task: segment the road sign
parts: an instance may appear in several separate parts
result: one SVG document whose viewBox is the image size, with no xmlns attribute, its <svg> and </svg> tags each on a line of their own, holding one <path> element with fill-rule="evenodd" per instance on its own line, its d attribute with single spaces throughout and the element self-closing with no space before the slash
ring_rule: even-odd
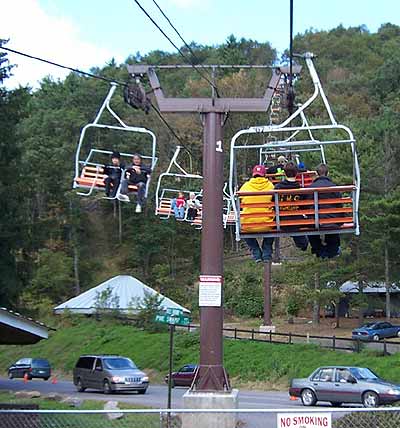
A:
<svg viewBox="0 0 400 428">
<path fill-rule="evenodd" d="M 166 311 L 167 314 L 175 316 L 183 316 L 183 310 L 178 308 L 167 308 Z"/>
<path fill-rule="evenodd" d="M 157 322 L 164 323 L 174 325 L 178 325 L 176 324 L 183 325 L 189 325 L 190 323 L 190 318 L 187 316 L 183 315 L 183 311 L 180 315 L 164 314 L 157 314 L 155 318 L 156 323 Z"/>
</svg>

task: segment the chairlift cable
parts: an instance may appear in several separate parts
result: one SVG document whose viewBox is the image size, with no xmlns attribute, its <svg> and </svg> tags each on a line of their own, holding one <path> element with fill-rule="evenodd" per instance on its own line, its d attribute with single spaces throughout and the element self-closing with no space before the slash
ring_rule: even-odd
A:
<svg viewBox="0 0 400 428">
<path fill-rule="evenodd" d="M 290 0 L 290 31 L 289 54 L 289 85 L 287 95 L 287 107 L 289 114 L 289 116 L 293 114 L 295 108 L 294 104 L 295 96 L 293 85 L 293 4 L 294 0 Z"/>
<path fill-rule="evenodd" d="M 161 120 L 166 126 L 176 139 L 183 148 L 191 155 L 193 154 L 191 152 L 183 142 L 182 138 L 178 135 L 168 122 L 163 116 L 162 114 L 156 106 L 152 103 L 151 104 L 151 105 L 154 110 Z"/>
<path fill-rule="evenodd" d="M 66 69 L 79 74 L 111 83 L 116 83 L 123 86 L 127 86 L 125 82 L 121 82 L 114 79 L 110 79 L 105 77 L 86 72 L 79 69 L 67 66 L 45 59 L 35 56 L 19 51 L 9 48 L 0 45 L 0 49 L 2 49 L 13 53 L 19 55 L 32 59 L 45 63 L 61 68 Z"/>
<path fill-rule="evenodd" d="M 143 7 L 138 0 L 134 0 L 134 1 L 142 11 L 163 35 L 171 44 L 183 58 L 189 62 L 189 63 L 193 68 L 202 78 L 208 82 L 215 91 L 217 95 L 217 97 L 221 97 L 219 95 L 218 89 L 213 82 L 198 69 L 182 51 L 171 39 L 157 23 Z"/>
<path fill-rule="evenodd" d="M 290 62 L 289 73 L 289 83 L 292 88 L 293 82 L 292 84 L 293 74 L 292 70 L 293 64 L 293 0 L 290 0 L 290 40 L 289 53 L 290 59 L 289 57 Z"/>
<path fill-rule="evenodd" d="M 201 68 L 205 69 L 204 68 L 203 64 L 201 64 L 201 59 L 198 58 L 196 54 L 191 47 L 185 40 L 180 33 L 172 23 L 171 21 L 156 1 L 157 0 L 153 0 L 153 2 L 170 25 L 184 44 L 189 51 L 195 61 L 197 61 L 201 67 Z"/>
<path fill-rule="evenodd" d="M 2 49 L 13 53 L 22 56 L 45 63 L 83 75 L 92 78 L 107 82 L 108 83 L 115 83 L 124 87 L 126 87 L 128 83 L 112 79 L 106 77 L 83 71 L 79 69 L 57 63 L 53 61 L 49 60 L 10 48 L 2 46 L 0 46 L 0 49 Z M 190 153 L 190 151 L 183 143 L 181 138 L 177 134 L 171 126 L 162 115 L 161 113 L 153 103 L 151 104 L 156 113 L 167 127 L 173 135 L 185 149 Z"/>
</svg>

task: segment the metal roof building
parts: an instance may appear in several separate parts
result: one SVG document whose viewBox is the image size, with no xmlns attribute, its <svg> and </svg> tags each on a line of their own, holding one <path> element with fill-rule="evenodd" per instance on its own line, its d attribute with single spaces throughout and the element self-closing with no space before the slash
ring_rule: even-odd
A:
<svg viewBox="0 0 400 428">
<path fill-rule="evenodd" d="M 51 329 L 44 324 L 31 318 L 25 317 L 18 313 L 4 308 L 0 308 L 0 345 L 16 345 L 33 344 L 43 339 L 48 339 L 48 330 Z"/>
<path fill-rule="evenodd" d="M 104 282 L 61 304 L 54 308 L 54 313 L 59 314 L 67 310 L 73 313 L 88 314 L 94 314 L 99 308 L 99 302 L 102 296 L 108 296 L 108 305 L 100 308 L 103 309 L 117 310 L 121 312 L 131 312 L 135 313 L 143 307 L 143 299 L 148 295 L 159 295 L 162 300 L 160 305 L 160 309 L 165 309 L 169 308 L 180 309 L 189 314 L 190 311 L 167 297 L 163 296 L 134 277 L 126 275 L 119 275 Z"/>
</svg>

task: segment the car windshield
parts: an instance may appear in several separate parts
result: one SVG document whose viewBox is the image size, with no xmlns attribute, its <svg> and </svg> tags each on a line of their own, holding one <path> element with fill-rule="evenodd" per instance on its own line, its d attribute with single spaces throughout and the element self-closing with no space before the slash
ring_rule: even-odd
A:
<svg viewBox="0 0 400 428">
<path fill-rule="evenodd" d="M 48 361 L 44 359 L 33 359 L 32 362 L 32 367 L 50 367 L 50 365 Z"/>
<path fill-rule="evenodd" d="M 106 358 L 102 361 L 104 361 L 105 366 L 107 369 L 116 370 L 124 370 L 135 369 L 137 368 L 133 362 L 130 359 L 126 358 Z"/>
<path fill-rule="evenodd" d="M 350 370 L 352 374 L 355 378 L 359 380 L 363 380 L 378 379 L 378 375 L 377 377 L 370 369 L 366 368 L 351 368 Z"/>
</svg>

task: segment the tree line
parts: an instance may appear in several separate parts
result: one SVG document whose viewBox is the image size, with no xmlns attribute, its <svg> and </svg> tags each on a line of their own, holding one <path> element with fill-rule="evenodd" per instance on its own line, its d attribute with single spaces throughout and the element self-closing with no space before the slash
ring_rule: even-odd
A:
<svg viewBox="0 0 400 428">
<path fill-rule="evenodd" d="M 200 255 L 200 235 L 190 226 L 154 217 L 155 178 L 144 215 L 135 215 L 131 206 L 123 205 L 119 216 L 118 207 L 108 201 L 80 198 L 72 188 L 74 155 L 81 128 L 93 119 L 108 89 L 104 82 L 71 72 L 63 81 L 45 77 L 36 90 L 24 86 L 9 91 L 3 83 L 14 72 L 5 52 L 0 51 L 0 238 L 0 305 L 15 308 L 25 307 L 34 310 L 57 303 L 118 273 L 132 274 L 180 303 L 195 307 L 196 295 L 194 284 L 198 275 Z M 384 23 L 376 33 L 371 33 L 363 26 L 350 28 L 338 27 L 329 31 L 307 31 L 294 37 L 295 52 L 311 51 L 317 54 L 316 66 L 338 121 L 351 127 L 356 137 L 361 166 L 361 201 L 360 210 L 361 236 L 346 238 L 342 256 L 320 272 L 320 289 L 315 288 L 315 261 L 306 256 L 285 264 L 274 279 L 282 296 L 283 311 L 293 307 L 295 294 L 308 301 L 328 302 L 339 289 L 325 284 L 339 284 L 348 279 L 364 284 L 370 281 L 382 281 L 386 284 L 399 282 L 400 190 L 399 186 L 400 130 L 400 27 Z M 288 57 L 279 58 L 270 43 L 236 38 L 232 35 L 222 45 L 208 46 L 191 43 L 197 61 L 206 64 L 276 64 Z M 237 256 L 231 237 L 227 231 L 226 248 L 226 296 L 229 309 L 241 315 L 257 315 L 262 308 L 261 280 L 252 266 L 246 265 L 246 275 L 241 275 L 229 260 Z M 111 104 L 126 123 L 151 129 L 157 134 L 159 161 L 155 177 L 165 169 L 178 142 L 153 111 L 148 114 L 133 109 L 124 103 L 120 87 Z M 258 70 L 219 70 L 216 81 L 222 96 L 261 96 L 269 80 L 269 74 Z M 196 115 L 169 115 L 164 115 L 191 153 L 193 173 L 201 173 L 202 145 L 202 124 Z M 163 88 L 168 96 L 210 96 L 210 86 L 191 69 L 159 72 Z M 181 62 L 180 55 L 162 51 L 154 51 L 144 55 L 135 53 L 122 64 L 111 61 L 103 67 L 91 69 L 92 73 L 120 81 L 129 81 L 126 64 L 136 63 L 159 64 L 177 64 Z M 238 114 L 230 116 L 225 126 L 226 143 L 237 130 L 256 124 L 268 124 L 268 114 Z M 92 132 L 89 143 L 97 148 L 131 150 L 131 142 L 106 132 Z M 350 159 L 338 150 L 332 150 L 328 162 L 335 179 L 348 174 Z M 296 82 L 297 99 L 301 101 L 310 89 L 309 77 L 305 76 Z M 242 295 L 255 296 L 245 302 Z M 140 147 L 147 143 L 134 139 Z M 185 167 L 190 168 L 188 160 L 184 158 Z M 117 231 L 122 221 L 122 235 Z M 226 155 L 226 172 L 229 161 Z M 316 109 L 315 115 L 323 114 Z"/>
</svg>

